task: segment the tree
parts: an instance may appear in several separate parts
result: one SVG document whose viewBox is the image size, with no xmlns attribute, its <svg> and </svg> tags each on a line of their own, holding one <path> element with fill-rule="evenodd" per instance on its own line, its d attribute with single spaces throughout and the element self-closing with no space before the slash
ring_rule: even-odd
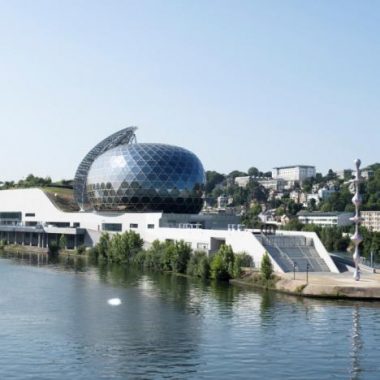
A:
<svg viewBox="0 0 380 380">
<path fill-rule="evenodd" d="M 235 170 L 231 172 L 230 172 L 227 177 L 230 178 L 235 179 L 237 177 L 247 176 L 247 173 L 236 170 Z"/>
<path fill-rule="evenodd" d="M 316 200 L 313 198 L 311 198 L 308 203 L 308 210 L 311 211 L 315 211 L 317 207 L 316 204 Z"/>
<path fill-rule="evenodd" d="M 304 225 L 304 224 L 298 221 L 298 219 L 292 219 L 284 226 L 284 230 L 293 231 L 300 231 L 303 229 Z"/>
<path fill-rule="evenodd" d="M 241 276 L 242 271 L 242 267 L 250 267 L 253 265 L 253 261 L 251 256 L 243 252 L 244 253 L 235 254 L 234 260 L 232 278 L 237 278 Z"/>
<path fill-rule="evenodd" d="M 113 262 L 127 263 L 133 258 L 135 254 L 141 250 L 143 245 L 143 241 L 138 233 L 131 231 L 126 231 L 122 234 L 115 234 L 112 238 L 109 243 L 108 252 L 108 259 Z"/>
<path fill-rule="evenodd" d="M 303 208 L 302 204 L 295 203 L 293 200 L 289 200 L 287 206 L 287 210 L 290 215 L 294 216 Z"/>
<path fill-rule="evenodd" d="M 225 176 L 222 174 L 215 171 L 206 171 L 206 184 L 205 188 L 206 194 L 212 194 L 210 193 L 214 190 L 215 186 L 221 183 L 225 180 Z"/>
<path fill-rule="evenodd" d="M 258 215 L 262 212 L 262 208 L 259 203 L 258 205 L 257 203 L 252 206 L 252 207 L 248 209 L 242 217 L 242 221 L 245 226 L 249 228 L 255 228 L 255 227 L 259 222 L 259 220 Z"/>
<path fill-rule="evenodd" d="M 211 265 L 211 277 L 217 280 L 228 281 L 232 277 L 234 260 L 234 254 L 231 246 L 222 244 L 215 256 L 212 258 Z"/>
<path fill-rule="evenodd" d="M 259 174 L 259 170 L 255 167 L 250 167 L 248 170 L 248 175 L 250 176 L 257 177 Z"/>
<path fill-rule="evenodd" d="M 66 249 L 67 245 L 67 240 L 66 236 L 62 234 L 60 237 L 59 242 L 59 246 L 61 250 L 62 250 Z"/>
<path fill-rule="evenodd" d="M 337 174 L 331 169 L 329 169 L 327 174 L 326 176 L 326 180 L 333 180 L 337 178 Z"/>
<path fill-rule="evenodd" d="M 99 243 L 97 245 L 98 255 L 102 258 L 107 258 L 108 256 L 109 247 L 110 243 L 110 236 L 107 232 L 103 232 L 100 237 Z"/>
<path fill-rule="evenodd" d="M 310 193 L 312 191 L 313 181 L 314 183 L 314 178 L 312 177 L 310 178 L 306 178 L 302 183 L 302 190 L 307 193 Z"/>
<path fill-rule="evenodd" d="M 248 183 L 246 190 L 247 190 L 248 194 L 247 201 L 251 200 L 255 200 L 262 203 L 267 201 L 268 195 L 268 191 L 261 185 L 258 182 L 251 179 Z"/>
<path fill-rule="evenodd" d="M 265 252 L 263 256 L 261 261 L 260 272 L 262 276 L 267 282 L 272 278 L 273 272 L 273 268 L 272 263 L 269 256 L 267 252 Z"/>
<path fill-rule="evenodd" d="M 187 274 L 193 276 L 199 277 L 204 279 L 208 279 L 210 276 L 210 265 L 209 260 L 205 252 L 201 251 L 196 251 L 191 256 L 187 266 Z"/>
<path fill-rule="evenodd" d="M 190 258 L 192 250 L 191 249 L 190 245 L 181 240 L 182 241 L 176 241 L 174 245 L 174 254 L 172 258 L 172 270 L 178 273 L 186 273 L 187 265 L 188 262 Z"/>
</svg>

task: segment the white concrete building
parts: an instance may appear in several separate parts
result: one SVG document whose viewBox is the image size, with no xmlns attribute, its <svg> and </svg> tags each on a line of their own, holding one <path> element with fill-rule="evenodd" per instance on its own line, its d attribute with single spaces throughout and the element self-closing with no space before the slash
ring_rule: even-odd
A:
<svg viewBox="0 0 380 380">
<path fill-rule="evenodd" d="M 321 200 L 325 200 L 329 198 L 332 194 L 336 192 L 337 191 L 333 188 L 323 188 L 318 190 L 318 196 L 320 199 Z"/>
<path fill-rule="evenodd" d="M 73 196 L 81 212 L 65 212 L 55 206 L 41 189 L 0 190 L 0 239 L 6 244 L 19 244 L 46 250 L 54 243 L 58 243 L 63 235 L 67 250 L 83 245 L 90 247 L 98 242 L 102 233 L 116 234 L 131 230 L 138 232 L 147 247 L 155 240 L 166 241 L 184 240 L 193 250 L 203 250 L 209 254 L 216 252 L 222 244 L 230 245 L 235 252 L 245 252 L 252 257 L 255 265 L 259 266 L 264 253 L 268 251 L 275 270 L 281 272 L 291 271 L 293 267 L 294 251 L 288 248 L 297 243 L 297 258 L 299 266 L 302 270 L 337 272 L 337 268 L 315 234 L 300 234 L 295 240 L 291 233 L 280 233 L 270 238 L 264 235 L 273 234 L 273 230 L 254 231 L 245 229 L 240 223 L 240 217 L 235 215 L 200 214 L 204 201 L 203 195 L 206 178 L 202 163 L 195 154 L 181 147 L 164 144 L 145 144 L 136 142 L 135 127 L 127 127 L 107 137 L 89 151 L 78 166 L 73 183 Z M 226 196 L 218 199 L 220 208 L 231 201 Z"/>
<path fill-rule="evenodd" d="M 323 227 L 342 226 L 347 226 L 353 224 L 350 220 L 354 213 L 346 212 L 320 212 L 316 211 L 314 212 L 300 211 L 297 215 L 300 222 L 304 224 L 313 224 L 318 225 Z"/>
<path fill-rule="evenodd" d="M 16 243 L 33 247 L 47 248 L 52 241 L 57 241 L 63 235 L 67 236 L 68 248 L 74 248 L 82 244 L 90 247 L 98 241 L 102 232 L 119 233 L 130 230 L 138 232 L 148 247 L 155 240 L 183 240 L 195 250 L 203 250 L 210 254 L 218 250 L 221 244 L 229 244 L 235 252 L 245 252 L 252 256 L 256 266 L 260 265 L 262 256 L 266 251 L 270 251 L 270 256 L 275 270 L 281 272 L 291 270 L 291 258 L 286 256 L 285 248 L 279 253 L 275 245 L 271 245 L 262 234 L 242 228 L 239 224 L 239 218 L 226 215 L 218 215 L 166 214 L 159 212 L 140 213 L 112 212 L 64 212 L 56 207 L 41 189 L 0 190 L 0 239 L 12 244 Z M 339 272 L 315 233 L 305 233 L 277 232 L 277 238 L 289 239 L 293 236 L 303 236 L 305 243 L 305 249 L 313 250 L 315 258 L 319 263 L 315 270 Z M 304 259 L 306 264 L 307 259 L 306 254 Z"/>
<path fill-rule="evenodd" d="M 249 176 L 243 176 L 241 177 L 235 177 L 235 184 L 236 184 L 240 187 L 241 187 L 245 188 L 248 184 L 250 180 L 251 177 Z"/>
<path fill-rule="evenodd" d="M 248 176 L 244 176 L 242 177 L 236 177 L 235 180 L 235 184 L 236 184 L 241 187 L 245 188 L 248 184 L 250 180 L 252 180 L 258 183 L 265 188 L 269 190 L 283 191 L 286 185 L 286 181 L 281 178 L 273 179 L 275 178 L 253 177 Z"/>
<path fill-rule="evenodd" d="M 336 173 L 338 178 L 344 180 L 349 180 L 347 179 L 351 178 L 353 171 L 352 169 L 345 169 L 341 170 L 337 170 Z"/>
<path fill-rule="evenodd" d="M 361 216 L 364 220 L 361 224 L 368 229 L 368 230 L 380 232 L 380 211 L 361 211 Z"/>
<path fill-rule="evenodd" d="M 272 178 L 261 178 L 263 179 L 258 179 L 257 181 L 260 185 L 269 190 L 282 191 L 283 191 L 286 185 L 286 181 L 281 178 L 274 179 Z"/>
<path fill-rule="evenodd" d="M 315 166 L 301 165 L 296 165 L 292 166 L 288 166 L 278 167 L 273 168 L 272 173 L 272 177 L 276 179 L 279 178 L 283 179 L 287 181 L 296 181 L 301 182 L 307 178 L 315 177 L 316 173 L 316 169 Z"/>
</svg>

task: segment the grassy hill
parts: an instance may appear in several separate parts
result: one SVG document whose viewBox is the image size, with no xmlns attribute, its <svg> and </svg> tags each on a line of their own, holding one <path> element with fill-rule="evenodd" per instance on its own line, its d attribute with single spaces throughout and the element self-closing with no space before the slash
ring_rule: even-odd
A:
<svg viewBox="0 0 380 380">
<path fill-rule="evenodd" d="M 45 187 L 41 188 L 56 207 L 66 212 L 75 212 L 80 210 L 77 204 L 74 199 L 74 195 L 73 190 L 68 188 L 54 187 Z"/>
</svg>

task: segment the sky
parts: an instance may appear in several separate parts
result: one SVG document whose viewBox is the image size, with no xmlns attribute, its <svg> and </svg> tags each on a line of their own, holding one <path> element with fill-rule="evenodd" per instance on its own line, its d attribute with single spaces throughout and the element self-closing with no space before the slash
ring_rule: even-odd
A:
<svg viewBox="0 0 380 380">
<path fill-rule="evenodd" d="M 135 1 L 55 0 L 0 0 L 0 109 L 1 153 L 0 180 L 18 180 L 31 173 L 56 180 L 73 178 L 79 162 L 90 149 L 105 137 L 127 126 L 138 126 L 137 141 L 163 143 L 186 147 L 201 159 L 205 169 L 226 173 L 236 170 L 247 171 L 252 165 L 265 172 L 276 166 L 299 164 L 315 165 L 319 173 L 353 167 L 354 158 L 361 157 L 364 166 L 380 161 L 380 2 L 373 0 L 358 1 L 340 0 L 259 0 L 186 0 L 139 0 Z"/>
</svg>

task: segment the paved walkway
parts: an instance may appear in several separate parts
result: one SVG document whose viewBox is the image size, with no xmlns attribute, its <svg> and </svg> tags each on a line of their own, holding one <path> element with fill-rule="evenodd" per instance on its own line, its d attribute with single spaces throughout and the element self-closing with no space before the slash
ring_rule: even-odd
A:
<svg viewBox="0 0 380 380">
<path fill-rule="evenodd" d="M 332 273 L 309 273 L 308 284 L 306 281 L 306 273 L 296 272 L 296 279 L 293 281 L 293 273 L 280 274 L 281 279 L 275 286 L 280 290 L 305 296 L 324 297 L 352 298 L 375 299 L 380 299 L 380 274 L 362 272 L 360 281 L 355 281 L 351 272 L 347 272 L 338 274 Z"/>
</svg>

